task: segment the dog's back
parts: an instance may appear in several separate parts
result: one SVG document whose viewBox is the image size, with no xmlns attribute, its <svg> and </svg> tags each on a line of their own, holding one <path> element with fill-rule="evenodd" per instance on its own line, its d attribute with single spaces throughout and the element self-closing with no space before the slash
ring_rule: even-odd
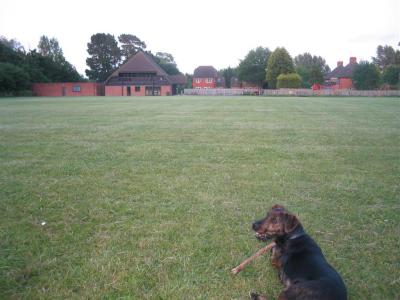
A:
<svg viewBox="0 0 400 300">
<path fill-rule="evenodd" d="M 347 299 L 346 288 L 340 276 L 336 271 L 326 260 L 321 250 L 314 240 L 306 234 L 293 239 L 277 240 L 277 246 L 285 248 L 280 259 L 282 268 L 281 271 L 281 278 L 287 288 L 283 291 L 284 299 L 309 300 L 315 299 L 338 300 Z"/>
</svg>

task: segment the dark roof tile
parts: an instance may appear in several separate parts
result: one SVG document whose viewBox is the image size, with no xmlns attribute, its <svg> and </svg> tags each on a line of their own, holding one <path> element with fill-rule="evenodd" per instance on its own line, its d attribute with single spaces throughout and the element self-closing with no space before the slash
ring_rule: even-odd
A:
<svg viewBox="0 0 400 300">
<path fill-rule="evenodd" d="M 177 84 L 182 85 L 186 84 L 187 79 L 185 75 L 181 74 L 176 74 L 178 75 L 170 75 L 168 76 L 170 80 L 171 84 Z"/>
<path fill-rule="evenodd" d="M 186 79 L 185 75 L 181 74 L 175 75 L 169 75 L 155 62 L 151 56 L 142 51 L 140 51 L 132 56 L 123 64 L 116 70 L 110 75 L 106 81 L 106 85 L 125 85 L 129 84 L 136 85 L 149 85 L 154 84 L 161 85 L 182 84 L 182 85 L 186 83 Z M 127 76 L 121 77 L 118 75 L 121 73 L 136 73 L 136 77 L 131 77 Z M 155 75 L 145 76 L 146 73 L 151 73 Z"/>
<path fill-rule="evenodd" d="M 353 75 L 353 71 L 354 73 L 355 67 L 359 64 L 355 63 L 350 63 L 344 67 L 341 71 L 338 76 L 338 78 L 351 78 Z"/>
<path fill-rule="evenodd" d="M 144 51 L 140 51 L 133 55 L 129 59 L 110 75 L 106 81 L 106 83 L 113 77 L 119 76 L 119 73 L 154 73 L 159 76 L 163 76 L 168 77 L 167 73 L 148 55 Z"/>
<path fill-rule="evenodd" d="M 214 78 L 218 77 L 218 73 L 216 69 L 212 66 L 199 66 L 194 70 L 194 74 L 193 77 L 196 78 Z"/>
<path fill-rule="evenodd" d="M 325 78 L 327 79 L 338 78 L 351 78 L 353 74 L 354 70 L 357 65 L 356 61 L 355 63 L 350 63 L 344 67 L 343 66 L 339 66 L 336 68 L 331 72 L 327 74 Z"/>
</svg>

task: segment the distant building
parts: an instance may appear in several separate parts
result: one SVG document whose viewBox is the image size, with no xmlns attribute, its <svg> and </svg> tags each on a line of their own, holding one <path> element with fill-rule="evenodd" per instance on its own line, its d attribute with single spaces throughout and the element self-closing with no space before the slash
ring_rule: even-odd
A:
<svg viewBox="0 0 400 300">
<path fill-rule="evenodd" d="M 176 94 L 179 87 L 186 84 L 186 78 L 183 74 L 173 75 L 169 75 L 153 60 L 151 56 L 142 51 L 140 51 L 131 57 L 107 78 L 105 85 L 105 96 L 166 96 Z"/>
<path fill-rule="evenodd" d="M 33 93 L 38 96 L 129 96 L 174 95 L 182 87 L 186 84 L 186 78 L 183 74 L 173 75 L 169 75 L 146 53 L 140 51 L 129 59 L 109 76 L 105 83 L 85 82 L 44 83 L 36 83 L 32 85 Z"/>
<path fill-rule="evenodd" d="M 70 97 L 77 96 L 104 96 L 104 85 L 100 83 L 92 82 L 64 82 L 60 83 L 34 83 L 32 86 L 32 90 L 35 96 L 48 96 L 53 97 L 66 96 Z"/>
<path fill-rule="evenodd" d="M 349 63 L 345 67 L 342 60 L 337 62 L 337 67 L 325 76 L 325 81 L 321 88 L 328 89 L 353 89 L 354 87 L 352 78 L 354 70 L 357 65 L 357 57 L 350 57 Z M 314 85 L 312 89 L 316 89 Z"/>
<path fill-rule="evenodd" d="M 195 89 L 196 88 L 212 88 L 225 87 L 225 82 L 223 78 L 213 66 L 198 66 L 194 71 L 192 83 L 192 87 Z"/>
<path fill-rule="evenodd" d="M 231 88 L 235 88 L 252 89 L 261 89 L 263 88 L 262 85 L 255 83 L 254 83 L 243 81 L 236 77 L 232 77 L 230 82 L 231 86 Z"/>
</svg>

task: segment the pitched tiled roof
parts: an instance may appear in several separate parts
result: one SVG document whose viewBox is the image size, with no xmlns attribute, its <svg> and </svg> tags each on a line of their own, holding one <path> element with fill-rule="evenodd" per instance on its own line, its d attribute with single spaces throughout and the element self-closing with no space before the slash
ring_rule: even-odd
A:
<svg viewBox="0 0 400 300">
<path fill-rule="evenodd" d="M 354 70 L 357 65 L 357 63 L 355 62 L 350 62 L 349 64 L 344 67 L 343 66 L 339 66 L 336 68 L 331 72 L 327 74 L 325 78 L 327 79 L 336 78 L 351 78 L 353 74 Z"/>
<path fill-rule="evenodd" d="M 218 73 L 216 69 L 212 66 L 199 66 L 194 70 L 194 74 L 193 77 L 196 78 L 216 78 L 218 77 Z"/>
<path fill-rule="evenodd" d="M 155 63 L 153 59 L 143 51 L 138 51 L 135 55 L 131 56 L 128 60 L 112 73 L 106 81 L 106 83 L 113 77 L 119 76 L 119 73 L 154 73 L 159 76 L 163 76 L 168 77 L 167 73 L 156 63 Z"/>
<path fill-rule="evenodd" d="M 183 74 L 173 75 L 169 75 L 155 62 L 151 56 L 142 51 L 138 51 L 135 55 L 132 56 L 123 64 L 108 77 L 106 81 L 106 85 L 125 85 L 129 84 L 136 85 L 145 85 L 154 84 L 159 85 L 182 84 L 186 84 L 186 78 Z M 125 76 L 128 72 L 128 76 L 121 77 L 119 73 L 125 73 Z M 129 72 L 133 74 L 138 77 L 133 77 L 129 76 Z M 149 73 L 154 75 L 147 76 Z"/>
<path fill-rule="evenodd" d="M 357 63 L 349 63 L 347 66 L 342 69 L 338 76 L 338 78 L 351 78 L 353 74 L 354 70 L 357 65 Z"/>
<path fill-rule="evenodd" d="M 340 73 L 341 73 L 344 68 L 343 66 L 339 66 L 337 67 L 325 76 L 326 79 L 334 78 L 338 78 Z"/>
<path fill-rule="evenodd" d="M 177 84 L 182 85 L 186 84 L 187 79 L 185 75 L 181 74 L 176 74 L 178 75 L 168 75 L 169 79 L 172 85 L 173 84 Z"/>
</svg>

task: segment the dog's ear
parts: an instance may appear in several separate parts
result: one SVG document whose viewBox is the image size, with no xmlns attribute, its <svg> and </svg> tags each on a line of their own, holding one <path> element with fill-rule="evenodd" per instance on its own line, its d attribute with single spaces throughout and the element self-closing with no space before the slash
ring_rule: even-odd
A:
<svg viewBox="0 0 400 300">
<path fill-rule="evenodd" d="M 300 223 L 296 216 L 290 213 L 286 213 L 285 215 L 284 222 L 284 231 L 286 234 L 292 232 Z"/>
<path fill-rule="evenodd" d="M 276 204 L 270 209 L 275 210 L 285 210 L 284 206 L 283 206 L 279 204 Z"/>
</svg>

